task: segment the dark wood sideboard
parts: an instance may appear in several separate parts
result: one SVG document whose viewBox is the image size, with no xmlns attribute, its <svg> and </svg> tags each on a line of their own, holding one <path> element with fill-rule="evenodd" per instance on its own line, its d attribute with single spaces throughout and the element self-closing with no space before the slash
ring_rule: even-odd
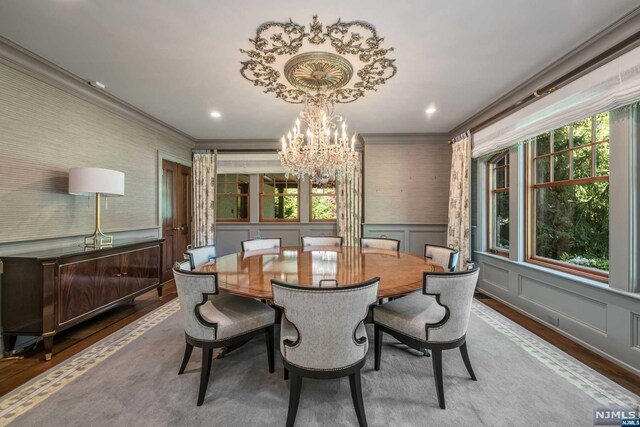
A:
<svg viewBox="0 0 640 427">
<path fill-rule="evenodd" d="M 135 297 L 157 287 L 158 295 L 162 297 L 162 285 L 160 281 L 162 266 L 162 248 L 164 239 L 133 240 L 121 241 L 110 247 L 97 249 L 92 248 L 70 247 L 10 256 L 0 256 L 3 266 L 1 294 L 3 338 L 5 350 L 12 350 L 18 335 L 42 336 L 44 345 L 45 359 L 51 360 L 54 336 L 61 331 L 99 314 L 119 304 L 132 301 Z"/>
</svg>

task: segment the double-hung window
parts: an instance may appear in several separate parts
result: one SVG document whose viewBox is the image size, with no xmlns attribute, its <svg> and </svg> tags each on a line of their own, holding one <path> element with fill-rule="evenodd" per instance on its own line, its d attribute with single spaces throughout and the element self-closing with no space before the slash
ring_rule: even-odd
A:
<svg viewBox="0 0 640 427">
<path fill-rule="evenodd" d="M 509 156 L 508 152 L 503 152 L 493 157 L 488 163 L 488 186 L 489 201 L 488 206 L 488 247 L 489 251 L 503 255 L 509 255 Z"/>
<path fill-rule="evenodd" d="M 249 221 L 249 201 L 250 197 L 249 190 L 249 175 L 245 174 L 217 174 L 216 217 L 218 221 L 227 222 L 244 222 Z"/>
<path fill-rule="evenodd" d="M 335 183 L 329 182 L 331 183 L 323 184 L 310 183 L 310 220 L 316 222 L 331 222 L 336 221 L 336 188 Z"/>
<path fill-rule="evenodd" d="M 265 174 L 260 176 L 261 191 L 260 194 L 260 221 L 272 222 L 275 221 L 282 221 L 295 222 L 299 221 L 299 181 L 293 177 L 288 177 L 284 174 Z"/>
</svg>

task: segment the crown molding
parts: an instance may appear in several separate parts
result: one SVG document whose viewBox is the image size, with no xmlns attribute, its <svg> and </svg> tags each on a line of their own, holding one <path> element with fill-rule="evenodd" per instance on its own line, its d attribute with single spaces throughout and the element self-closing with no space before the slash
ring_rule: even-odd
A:
<svg viewBox="0 0 640 427">
<path fill-rule="evenodd" d="M 106 92 L 90 86 L 87 81 L 5 38 L 0 35 L 0 63 L 8 66 L 77 97 L 92 104 L 102 108 L 128 120 L 135 122 L 149 129 L 160 133 L 178 142 L 191 147 L 195 146 L 195 139 L 183 132 L 169 125 L 116 97 Z"/>
<path fill-rule="evenodd" d="M 267 138 L 263 139 L 197 139 L 193 150 L 209 150 L 232 151 L 276 151 L 280 146 L 280 142 L 276 139 Z"/>
<path fill-rule="evenodd" d="M 488 126 L 509 115 L 539 98 L 530 97 L 534 92 L 550 85 L 554 81 L 584 65 L 626 40 L 638 35 L 640 26 L 640 8 L 639 6 L 592 37 L 547 66 L 496 100 L 449 131 L 448 136 L 452 138 L 470 129 L 478 130 Z M 566 84 L 580 77 L 640 45 L 640 38 L 637 38 L 634 42 L 617 51 L 603 57 L 586 68 L 582 69 L 579 74 L 572 75 L 570 80 L 562 83 Z M 528 97 L 535 98 L 527 102 L 521 101 Z"/>
<path fill-rule="evenodd" d="M 365 145 L 372 144 L 414 144 L 437 143 L 446 143 L 448 139 L 448 133 L 369 133 L 359 134 Z"/>
</svg>

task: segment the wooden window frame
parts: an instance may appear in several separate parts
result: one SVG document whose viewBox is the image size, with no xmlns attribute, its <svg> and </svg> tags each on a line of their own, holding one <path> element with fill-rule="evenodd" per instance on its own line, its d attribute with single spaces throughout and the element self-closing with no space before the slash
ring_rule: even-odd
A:
<svg viewBox="0 0 640 427">
<path fill-rule="evenodd" d="M 549 131 L 549 153 L 538 156 L 536 152 L 537 148 L 536 136 L 525 141 L 526 152 L 525 173 L 527 184 L 527 196 L 524 203 L 525 213 L 525 258 L 527 262 L 604 283 L 609 283 L 609 272 L 572 264 L 549 258 L 535 255 L 536 237 L 536 224 L 535 197 L 536 189 L 563 186 L 570 186 L 596 182 L 609 181 L 609 175 L 603 176 L 596 176 L 596 149 L 597 145 L 610 142 L 610 137 L 596 142 L 596 120 L 597 114 L 592 114 L 592 138 L 590 143 L 573 147 L 573 126 L 575 122 L 569 124 L 569 135 L 568 148 L 561 150 L 553 151 L 553 134 L 557 128 Z M 591 146 L 591 177 L 585 178 L 573 179 L 573 151 Z M 553 155 L 568 153 L 569 180 L 554 181 Z M 549 182 L 537 183 L 537 168 L 536 160 L 545 157 L 549 157 Z"/>
<path fill-rule="evenodd" d="M 337 222 L 337 199 L 336 202 L 336 217 L 333 219 L 313 219 L 313 200 L 314 196 L 313 189 L 313 184 L 310 180 L 309 183 L 309 222 L 328 223 L 333 223 Z M 332 194 L 318 194 L 314 197 L 331 197 L 329 196 L 337 197 L 337 183 L 333 183 L 334 191 Z"/>
<path fill-rule="evenodd" d="M 216 222 L 226 222 L 233 223 L 250 222 L 251 208 L 251 191 L 250 180 L 247 184 L 248 193 L 217 193 L 217 186 L 220 182 L 218 177 L 224 175 L 246 175 L 250 179 L 250 174 L 231 173 L 229 174 L 217 174 L 216 179 L 216 205 L 218 201 L 218 197 L 223 196 L 227 197 L 231 196 L 240 197 L 247 197 L 247 218 L 237 218 L 233 219 L 229 218 L 218 218 L 217 215 L 218 209 L 216 209 Z M 224 181 L 225 185 L 231 182 L 229 181 Z M 239 182 L 235 180 L 236 184 Z"/>
<path fill-rule="evenodd" d="M 487 211 L 486 224 L 487 252 L 505 257 L 509 257 L 510 252 L 511 251 L 503 248 L 493 247 L 492 242 L 492 236 L 494 232 L 493 207 L 492 209 L 494 196 L 499 193 L 509 193 L 509 185 L 508 178 L 510 162 L 510 155 L 508 151 L 503 151 L 493 156 L 487 163 L 487 177 L 486 181 L 487 185 L 487 200 L 486 207 Z M 493 169 L 503 169 L 505 186 L 498 189 L 494 189 Z M 505 164 L 496 168 L 493 165 L 504 156 Z"/>
<path fill-rule="evenodd" d="M 272 222 L 300 223 L 300 180 L 291 180 L 291 182 L 297 182 L 297 192 L 294 194 L 286 194 L 286 196 L 292 196 L 296 197 L 297 203 L 297 215 L 296 219 L 268 219 L 263 218 L 263 197 L 278 197 L 275 193 L 265 194 L 263 190 L 264 178 L 265 175 L 271 175 L 269 174 L 259 174 L 260 185 L 259 202 L 259 221 L 267 223 Z"/>
</svg>

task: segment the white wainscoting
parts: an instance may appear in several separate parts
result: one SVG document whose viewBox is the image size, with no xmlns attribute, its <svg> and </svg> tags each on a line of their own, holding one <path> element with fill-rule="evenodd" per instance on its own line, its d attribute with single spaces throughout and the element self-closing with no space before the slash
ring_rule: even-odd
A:
<svg viewBox="0 0 640 427">
<path fill-rule="evenodd" d="M 216 226 L 216 251 L 218 256 L 222 256 L 241 251 L 241 242 L 258 236 L 265 238 L 278 237 L 282 238 L 282 246 L 299 246 L 301 243 L 301 237 L 315 235 L 322 236 L 337 235 L 336 223 L 324 223 L 320 222 L 316 223 L 222 223 L 218 222 Z"/>
<path fill-rule="evenodd" d="M 385 237 L 400 240 L 400 251 L 413 253 L 417 255 L 423 256 L 425 244 L 446 245 L 447 224 L 363 224 L 363 237 Z"/>
<path fill-rule="evenodd" d="M 618 291 L 602 284 L 527 263 L 513 261 L 506 258 L 483 252 L 475 252 L 475 258 L 481 270 L 478 286 L 479 290 L 497 299 L 611 360 L 635 372 L 640 374 L 640 295 Z"/>
</svg>

